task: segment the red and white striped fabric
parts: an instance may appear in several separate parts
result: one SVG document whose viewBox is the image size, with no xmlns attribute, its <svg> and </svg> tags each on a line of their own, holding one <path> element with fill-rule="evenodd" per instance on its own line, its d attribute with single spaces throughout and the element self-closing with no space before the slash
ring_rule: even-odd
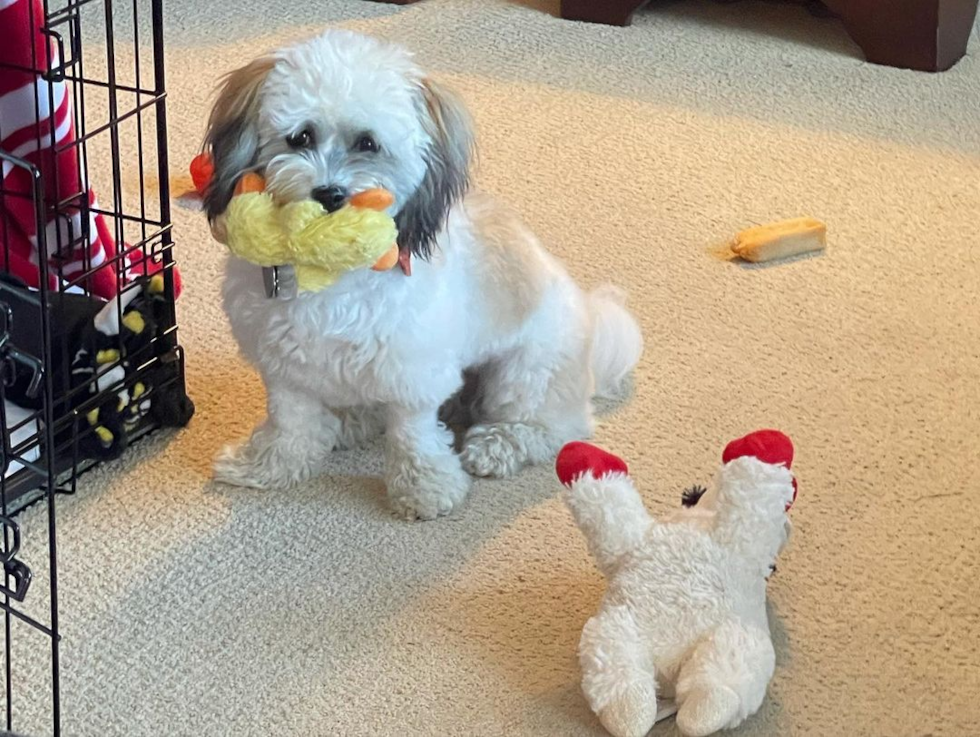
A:
<svg viewBox="0 0 980 737">
<path fill-rule="evenodd" d="M 66 82 L 47 82 L 39 72 L 47 71 L 49 50 L 52 64 L 58 64 L 56 48 L 42 32 L 44 17 L 42 0 L 0 0 L 0 26 L 3 30 L 0 46 L 0 150 L 26 160 L 41 170 L 45 201 L 48 205 L 76 197 L 75 203 L 85 197 L 91 209 L 100 207 L 79 170 L 78 151 L 71 144 L 75 137 L 72 106 Z M 82 213 L 76 204 L 48 222 L 46 227 L 50 288 L 62 288 L 88 270 L 97 269 L 77 287 L 96 296 L 110 300 L 118 291 L 116 256 L 122 252 L 103 217 L 90 211 L 86 229 L 81 228 Z M 31 195 L 33 185 L 29 171 L 3 160 L 2 187 L 0 191 L 0 267 L 36 288 L 40 282 L 36 216 Z M 124 280 L 148 271 L 156 271 L 161 265 L 142 261 L 140 253 L 126 254 L 121 265 Z M 180 281 L 175 272 L 175 287 Z"/>
</svg>

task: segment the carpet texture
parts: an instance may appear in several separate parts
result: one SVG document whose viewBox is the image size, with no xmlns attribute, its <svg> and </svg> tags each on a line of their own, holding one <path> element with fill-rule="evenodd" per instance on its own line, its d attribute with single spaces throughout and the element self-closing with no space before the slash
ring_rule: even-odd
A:
<svg viewBox="0 0 980 737">
<path fill-rule="evenodd" d="M 759 427 L 779 427 L 795 439 L 800 490 L 793 539 L 769 588 L 779 668 L 764 706 L 740 735 L 968 735 L 980 726 L 980 490 L 980 251 L 976 240 L 980 218 L 980 32 L 965 60 L 947 74 L 932 76 L 867 65 L 836 21 L 814 19 L 798 7 L 763 2 L 719 6 L 702 0 L 658 3 L 626 30 L 561 22 L 555 2 L 427 0 L 409 8 L 346 0 L 304 3 L 170 1 L 168 73 L 172 180 L 179 191 L 199 142 L 216 77 L 264 50 L 329 23 L 408 43 L 435 76 L 457 88 L 470 104 L 481 132 L 479 183 L 520 208 L 543 239 L 585 286 L 611 280 L 627 288 L 649 344 L 630 400 L 602 415 L 597 441 L 627 459 L 651 511 L 676 508 L 683 487 L 711 479 L 726 441 Z M 58 520 L 63 659 L 62 702 L 66 735 L 601 735 L 580 693 L 575 651 L 582 625 L 596 608 L 604 585 L 564 507 L 551 468 L 531 469 L 512 481 L 478 482 L 466 507 L 450 519 L 411 525 L 391 517 L 384 504 L 380 449 L 338 454 L 329 476 L 289 491 L 261 493 L 220 488 L 209 480 L 210 460 L 222 444 L 245 434 L 264 412 L 262 385 L 237 355 L 218 301 L 222 256 L 199 213 L 177 208 L 174 226 L 185 287 L 178 311 L 196 417 L 189 428 L 143 441 L 122 460 L 85 475 L 75 497 L 60 499 Z M 718 258 L 716 246 L 747 225 L 801 215 L 818 216 L 830 224 L 826 254 L 766 267 L 744 267 Z M 48 734 L 42 638 L 27 634 L 15 646 L 15 725 L 28 734 Z M 25 560 L 39 560 L 45 545 L 45 517 L 36 509 L 25 515 Z M 42 611 L 47 576 L 42 569 L 29 610 Z M 653 734 L 676 734 L 670 721 Z"/>
</svg>

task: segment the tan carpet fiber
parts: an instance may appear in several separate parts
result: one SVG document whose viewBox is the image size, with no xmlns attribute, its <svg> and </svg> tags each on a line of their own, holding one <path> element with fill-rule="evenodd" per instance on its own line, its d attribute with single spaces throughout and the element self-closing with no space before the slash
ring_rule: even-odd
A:
<svg viewBox="0 0 980 737">
<path fill-rule="evenodd" d="M 970 735 L 980 727 L 980 499 L 980 242 L 980 34 L 969 57 L 947 75 L 929 76 L 867 65 L 836 22 L 811 18 L 801 8 L 761 3 L 719 6 L 700 0 L 661 3 L 640 14 L 630 30 L 572 24 L 555 18 L 556 2 L 428 0 L 407 8 L 343 0 L 295 3 L 172 1 L 168 65 L 171 158 L 178 183 L 198 144 L 215 76 L 266 48 L 330 23 L 409 43 L 436 76 L 456 86 L 471 104 L 482 136 L 480 183 L 521 208 L 546 243 L 587 286 L 610 279 L 628 287 L 649 344 L 630 401 L 602 417 L 598 441 L 627 458 L 652 510 L 672 509 L 685 485 L 710 480 L 726 440 L 761 426 L 779 426 L 796 439 L 800 488 L 794 540 L 769 588 L 779 668 L 763 710 L 740 733 L 748 735 Z M 580 696 L 575 650 L 582 625 L 595 608 L 604 586 L 565 510 L 550 468 L 532 469 L 513 481 L 478 483 L 466 508 L 450 519 L 413 526 L 390 517 L 383 501 L 379 449 L 338 455 L 330 476 L 291 491 L 259 493 L 218 488 L 209 482 L 209 461 L 222 443 L 247 432 L 263 413 L 262 386 L 237 356 L 217 300 L 221 255 L 198 213 L 177 208 L 175 229 L 186 292 L 179 304 L 190 385 L 200 411 L 187 431 L 152 437 L 119 462 L 91 474 L 59 508 L 65 735 L 599 735 L 602 730 Z M 823 256 L 748 269 L 716 258 L 714 246 L 747 225 L 806 213 L 828 221 L 831 247 Z M 43 650 L 27 636 L 18 651 L 18 712 L 24 732 L 46 734 Z M 29 552 L 44 543 L 43 517 L 34 511 L 26 519 Z"/>
</svg>

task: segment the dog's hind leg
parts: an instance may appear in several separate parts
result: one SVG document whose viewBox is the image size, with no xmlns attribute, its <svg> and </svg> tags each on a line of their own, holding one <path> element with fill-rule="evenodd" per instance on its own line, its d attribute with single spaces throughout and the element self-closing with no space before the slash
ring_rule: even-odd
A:
<svg viewBox="0 0 980 737">
<path fill-rule="evenodd" d="M 462 466 L 472 475 L 483 477 L 505 477 L 514 474 L 526 465 L 550 462 L 567 441 L 590 438 L 593 430 L 591 400 L 592 382 L 585 348 L 571 355 L 554 346 L 531 341 L 487 366 L 480 374 L 479 422 L 466 432 L 461 451 Z"/>
<path fill-rule="evenodd" d="M 379 404 L 334 410 L 340 423 L 338 428 L 336 450 L 353 450 L 364 446 L 384 434 L 386 418 L 384 407 Z"/>
</svg>

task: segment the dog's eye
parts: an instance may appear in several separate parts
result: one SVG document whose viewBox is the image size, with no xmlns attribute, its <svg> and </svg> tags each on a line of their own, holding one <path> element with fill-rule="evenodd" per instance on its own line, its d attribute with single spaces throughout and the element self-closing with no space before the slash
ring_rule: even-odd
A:
<svg viewBox="0 0 980 737">
<path fill-rule="evenodd" d="M 313 133 L 308 129 L 304 129 L 300 131 L 289 135 L 286 139 L 287 145 L 294 149 L 303 149 L 310 148 L 313 143 Z"/>
<path fill-rule="evenodd" d="M 357 140 L 355 144 L 355 150 L 362 152 L 366 152 L 373 153 L 379 150 L 378 142 L 369 134 L 362 134 Z"/>
</svg>

